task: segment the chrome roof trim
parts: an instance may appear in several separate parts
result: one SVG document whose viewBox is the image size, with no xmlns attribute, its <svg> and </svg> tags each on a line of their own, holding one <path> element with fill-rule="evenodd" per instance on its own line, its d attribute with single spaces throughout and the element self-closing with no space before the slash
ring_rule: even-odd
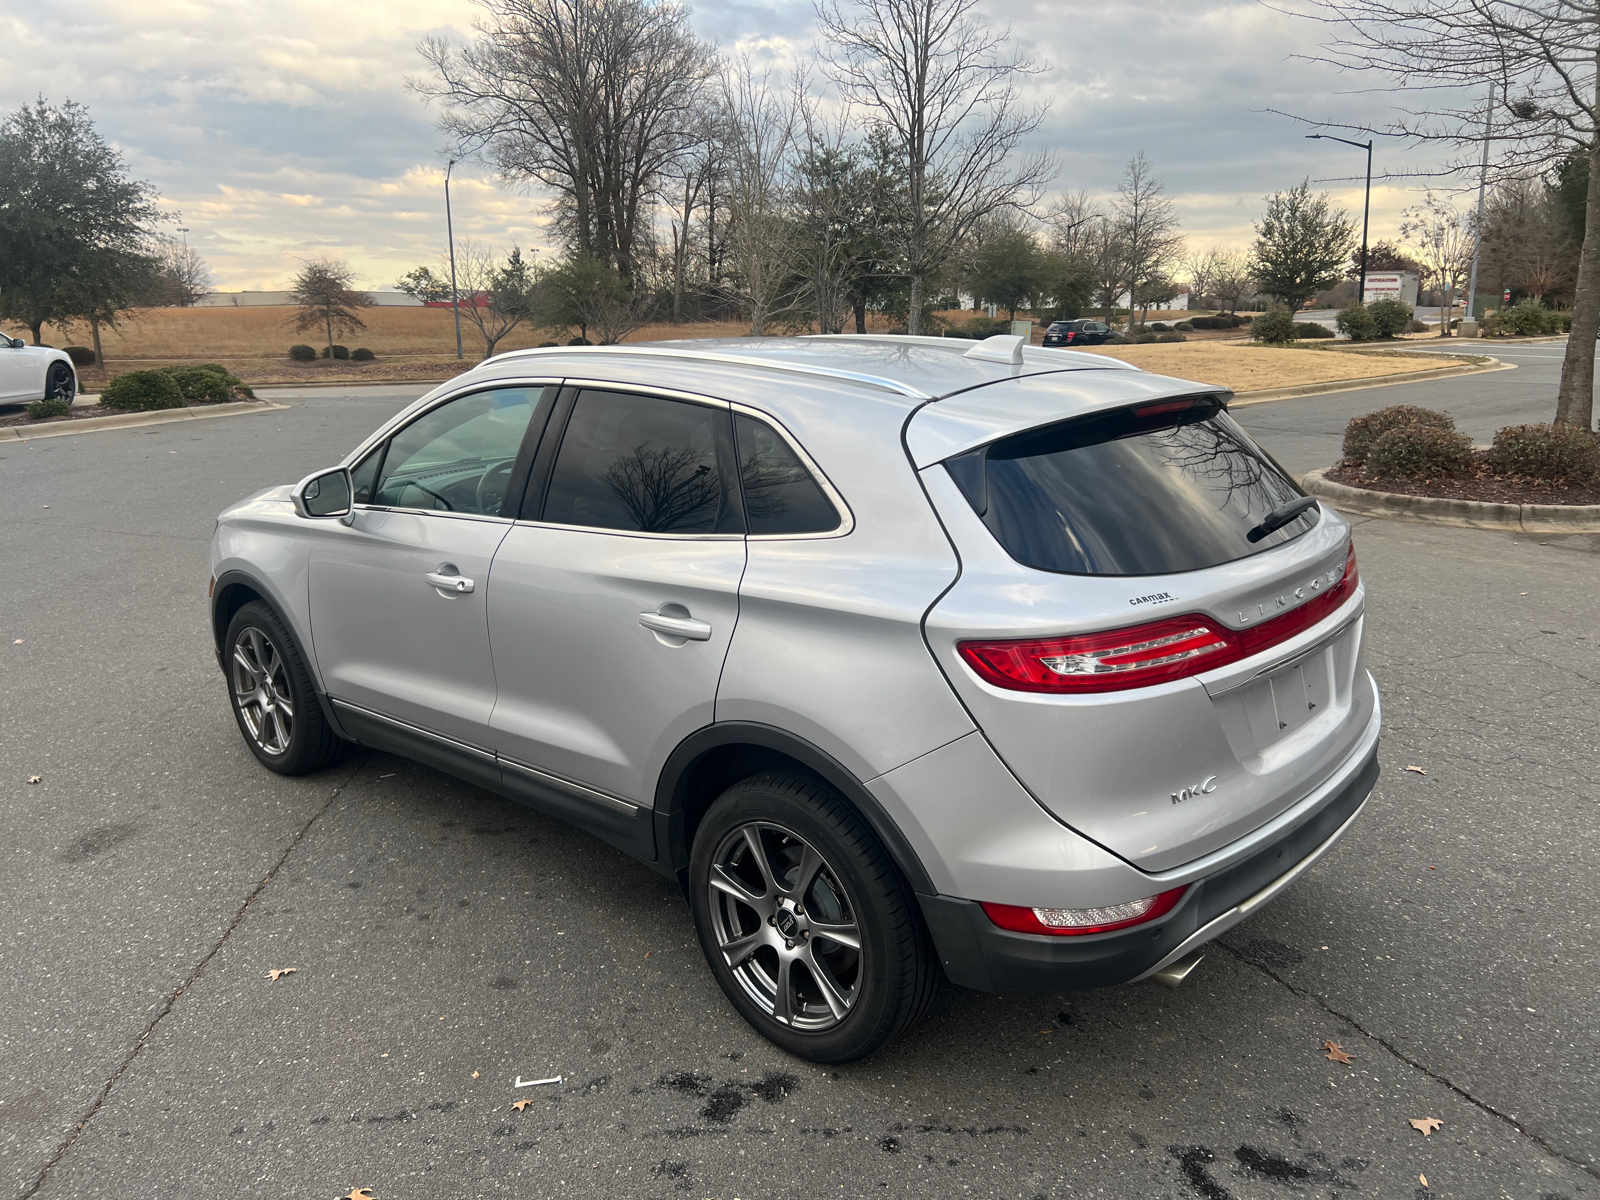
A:
<svg viewBox="0 0 1600 1200">
<path fill-rule="evenodd" d="M 512 351 L 485 361 L 490 362 L 578 354 L 620 354 L 630 357 L 665 357 L 769 369 L 820 377 L 840 379 L 884 390 L 913 399 L 926 401 L 933 399 L 932 395 L 902 382 L 884 377 L 823 366 L 792 362 L 752 355 L 742 355 L 643 345 L 610 345 L 604 346 L 537 348 Z"/>
</svg>

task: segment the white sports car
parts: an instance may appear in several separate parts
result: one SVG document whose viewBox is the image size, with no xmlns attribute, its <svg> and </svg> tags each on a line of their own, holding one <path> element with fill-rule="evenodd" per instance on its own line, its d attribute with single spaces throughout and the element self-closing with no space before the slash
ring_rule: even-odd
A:
<svg viewBox="0 0 1600 1200">
<path fill-rule="evenodd" d="M 70 404 L 77 395 L 77 376 L 70 356 L 61 349 L 28 345 L 20 338 L 11 338 L 0 331 L 0 404 L 16 404 L 45 399 L 62 399 Z"/>
</svg>

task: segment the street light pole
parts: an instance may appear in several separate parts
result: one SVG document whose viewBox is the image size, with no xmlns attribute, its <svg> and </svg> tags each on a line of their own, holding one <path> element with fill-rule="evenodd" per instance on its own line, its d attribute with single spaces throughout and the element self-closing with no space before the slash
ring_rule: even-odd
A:
<svg viewBox="0 0 1600 1200">
<path fill-rule="evenodd" d="M 450 173 L 457 161 L 451 158 L 447 165 L 444 187 L 447 219 L 447 235 L 451 273 L 452 300 L 458 360 L 463 360 L 463 355 L 459 305 L 459 293 L 457 288 L 456 265 L 453 242 L 453 222 L 451 212 L 449 188 Z"/>
<path fill-rule="evenodd" d="M 1367 157 L 1360 263 L 1360 278 L 1357 302 L 1365 304 L 1365 288 L 1367 273 L 1368 245 L 1368 228 L 1370 208 L 1370 193 L 1373 141 L 1362 143 L 1356 142 L 1330 135 L 1314 134 L 1305 137 L 1315 140 L 1334 140 L 1366 151 Z"/>
</svg>

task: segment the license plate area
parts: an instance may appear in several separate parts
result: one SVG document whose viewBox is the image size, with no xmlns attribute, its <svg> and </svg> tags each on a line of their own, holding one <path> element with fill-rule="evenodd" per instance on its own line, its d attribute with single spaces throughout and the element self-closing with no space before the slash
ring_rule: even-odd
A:
<svg viewBox="0 0 1600 1200">
<path fill-rule="evenodd" d="M 1328 711 L 1333 696 L 1330 648 L 1323 648 L 1309 657 L 1257 678 L 1236 693 L 1250 731 L 1250 739 L 1257 750 L 1264 750 L 1304 728 Z"/>
</svg>

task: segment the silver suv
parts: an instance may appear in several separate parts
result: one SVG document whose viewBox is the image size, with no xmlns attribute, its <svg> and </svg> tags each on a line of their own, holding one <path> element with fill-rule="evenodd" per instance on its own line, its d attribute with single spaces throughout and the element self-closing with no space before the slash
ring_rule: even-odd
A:
<svg viewBox="0 0 1600 1200">
<path fill-rule="evenodd" d="M 1379 696 L 1362 660 L 1364 598 L 1347 522 L 1306 495 L 1227 415 L 1228 392 L 1006 337 L 983 342 L 850 336 L 541 350 L 503 354 L 440 387 L 385 424 L 335 468 L 258 494 L 221 514 L 212 551 L 215 642 L 241 732 L 262 764 L 285 775 L 321 769 L 347 741 L 407 756 L 581 826 L 682 884 L 710 967 L 735 1008 L 762 1034 L 794 1054 L 824 1063 L 860 1059 L 909 1029 L 944 982 L 1004 992 L 1182 980 L 1206 943 L 1272 898 L 1329 848 L 1359 814 L 1378 774 Z"/>
</svg>

